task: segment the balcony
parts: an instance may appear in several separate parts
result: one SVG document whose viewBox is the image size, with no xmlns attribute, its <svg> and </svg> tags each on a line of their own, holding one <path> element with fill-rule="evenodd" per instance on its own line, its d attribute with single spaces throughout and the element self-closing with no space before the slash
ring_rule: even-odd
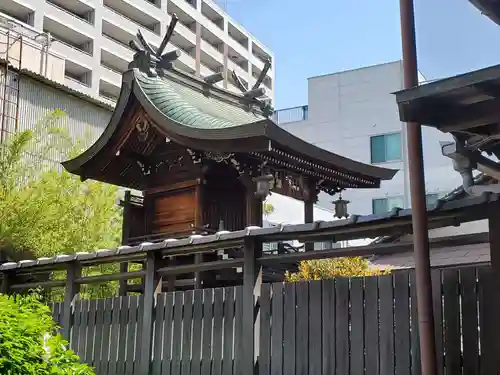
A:
<svg viewBox="0 0 500 375">
<path fill-rule="evenodd" d="M 99 95 L 103 100 L 109 104 L 114 105 L 115 105 L 120 93 L 120 87 L 110 83 L 105 80 L 101 79 L 99 82 Z"/>
<path fill-rule="evenodd" d="M 73 31 L 67 38 L 71 39 L 74 34 L 80 34 L 74 38 L 77 39 L 82 39 L 83 36 L 87 39 L 91 39 L 93 34 L 95 33 L 95 29 L 93 25 L 87 21 L 64 9 L 55 4 L 47 2 L 47 5 L 45 14 L 44 27 L 47 19 L 51 20 L 51 24 L 56 28 L 54 34 L 57 33 L 61 35 L 66 35 L 66 30 L 71 30 Z"/>
<path fill-rule="evenodd" d="M 100 70 L 101 70 L 100 78 L 101 84 L 104 80 L 108 86 L 112 88 L 112 90 L 107 90 L 108 92 L 115 93 L 115 92 L 119 94 L 120 89 L 122 81 L 122 76 L 120 72 L 115 70 L 112 68 L 102 65 Z"/>
<path fill-rule="evenodd" d="M 159 12 L 156 6 L 147 1 L 116 0 L 104 0 L 103 5 L 117 13 L 121 16 L 136 24 L 142 28 L 146 29 L 159 36 L 161 31 L 160 28 L 160 24 L 161 18 L 157 16 Z"/>
<path fill-rule="evenodd" d="M 33 26 L 34 24 L 33 20 L 34 9 L 27 6 L 23 3 L 15 1 L 8 2 L 4 1 L 0 1 L 0 12 L 20 22 Z"/>
<path fill-rule="evenodd" d="M 101 63 L 112 68 L 117 71 L 122 72 L 128 69 L 128 64 L 132 61 L 134 53 L 131 49 L 121 43 L 121 42 L 113 40 L 112 38 L 103 35 L 101 47 Z"/>
<path fill-rule="evenodd" d="M 91 95 L 91 91 L 92 73 L 89 69 L 77 63 L 70 61 L 66 61 L 65 68 L 65 77 L 64 82 L 67 86 L 83 93 Z"/>
<path fill-rule="evenodd" d="M 224 28 L 224 17 L 219 11 L 215 9 L 211 3 L 210 5 L 204 1 L 202 1 L 201 12 L 203 16 L 209 20 L 221 30 L 225 29 Z"/>
<path fill-rule="evenodd" d="M 249 40 L 247 36 L 241 31 L 237 27 L 230 23 L 228 23 L 228 35 L 245 49 L 245 51 L 248 51 L 249 45 Z"/>
<path fill-rule="evenodd" d="M 280 125 L 294 122 L 303 121 L 308 119 L 308 105 L 304 105 L 306 106 L 301 106 L 289 108 L 278 110 L 274 112 L 271 118 L 275 123 Z"/>
<path fill-rule="evenodd" d="M 134 39 L 138 28 L 140 28 L 144 35 L 147 41 L 157 46 L 161 43 L 161 39 L 159 35 L 147 28 L 131 19 L 128 18 L 119 12 L 105 5 L 103 8 L 103 34 L 110 36 L 128 46 L 129 41 Z"/>
<path fill-rule="evenodd" d="M 75 17 L 93 25 L 94 25 L 94 14 L 95 10 L 90 6 L 86 3 L 80 0 L 67 1 L 61 0 L 46 0 L 46 2 L 52 6 L 59 8 Z"/>
</svg>

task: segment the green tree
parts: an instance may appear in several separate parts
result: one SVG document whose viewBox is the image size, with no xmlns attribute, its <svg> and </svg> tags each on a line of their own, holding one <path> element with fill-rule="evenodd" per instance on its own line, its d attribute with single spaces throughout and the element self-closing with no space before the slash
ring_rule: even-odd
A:
<svg viewBox="0 0 500 375">
<path fill-rule="evenodd" d="M 368 261 L 366 259 L 359 257 L 348 257 L 344 258 L 339 258 L 316 260 L 301 261 L 299 265 L 299 270 L 295 273 L 286 273 L 286 280 L 291 282 L 330 279 L 338 277 L 350 277 L 375 276 L 389 274 L 390 270 L 381 271 L 381 270 L 371 268 Z"/>
<path fill-rule="evenodd" d="M 80 363 L 77 355 L 67 348 L 67 344 L 58 334 L 54 334 L 56 328 L 48 307 L 41 303 L 40 298 L 34 295 L 11 297 L 0 295 L 0 374 L 19 375 L 91 375 L 95 373 L 86 365 Z"/>
<path fill-rule="evenodd" d="M 275 207 L 270 203 L 266 201 L 264 202 L 263 203 L 263 212 L 265 216 L 267 216 L 275 212 Z"/>
<path fill-rule="evenodd" d="M 59 110 L 48 115 L 32 130 L 26 130 L 10 136 L 0 149 L 0 249 L 16 260 L 37 257 L 44 257 L 77 252 L 116 247 L 119 243 L 121 230 L 121 209 L 116 205 L 117 187 L 89 180 L 82 183 L 78 177 L 61 170 L 60 162 L 80 153 L 87 146 L 84 140 L 74 141 L 67 133 L 62 126 L 65 114 Z M 94 268 L 87 271 L 92 274 L 107 273 L 113 269 L 108 266 Z M 112 284 L 107 284 L 103 292 L 101 287 L 93 289 L 107 295 Z"/>
</svg>

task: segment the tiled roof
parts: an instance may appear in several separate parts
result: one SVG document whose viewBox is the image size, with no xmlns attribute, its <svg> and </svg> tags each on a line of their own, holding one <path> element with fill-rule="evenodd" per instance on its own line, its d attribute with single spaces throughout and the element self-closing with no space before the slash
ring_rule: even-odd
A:
<svg viewBox="0 0 500 375">
<path fill-rule="evenodd" d="M 449 202 L 458 200 L 464 198 L 466 195 L 463 185 L 461 185 L 437 201 L 436 205 L 442 204 L 444 202 Z M 393 236 L 383 236 L 379 237 L 372 241 L 372 244 L 383 243 L 387 243 L 396 242 L 408 233 L 403 233 Z M 497 180 L 490 176 L 482 173 L 479 173 L 474 179 L 474 185 L 480 185 L 489 184 Z"/>
<path fill-rule="evenodd" d="M 375 230 L 379 225 L 392 230 L 402 223 L 406 226 L 409 219 L 411 219 L 412 211 L 408 210 L 397 210 L 381 215 L 353 216 L 347 219 L 331 221 L 292 225 L 283 225 L 266 228 L 252 226 L 243 230 L 231 232 L 223 231 L 209 235 L 194 235 L 181 239 L 168 239 L 155 243 L 145 243 L 135 246 L 122 246 L 115 249 L 104 249 L 91 253 L 85 253 L 66 254 L 33 260 L 25 260 L 18 262 L 10 262 L 0 265 L 0 271 L 6 271 L 37 266 L 46 266 L 74 261 L 89 261 L 106 258 L 110 259 L 122 256 L 132 256 L 144 254 L 150 251 L 161 250 L 167 255 L 191 254 L 199 252 L 201 248 L 221 249 L 241 246 L 246 238 L 250 237 L 257 238 L 264 242 L 270 242 L 313 235 L 318 239 L 322 236 L 333 238 L 337 235 L 347 233 L 354 238 L 364 235 L 366 230 Z M 429 217 L 438 217 L 442 214 L 448 216 L 454 212 L 460 212 L 464 209 L 471 208 L 500 200 L 500 194 L 484 194 L 478 197 L 450 202 L 444 202 L 429 210 Z M 457 223 L 459 220 L 459 215 L 457 215 Z"/>
<path fill-rule="evenodd" d="M 480 243 L 478 244 L 463 245 L 456 247 L 445 247 L 437 249 L 432 249 L 430 253 L 431 267 L 437 267 L 456 266 L 465 265 L 490 263 L 490 252 L 489 243 Z M 402 269 L 415 267 L 414 256 L 412 252 L 401 253 L 388 255 L 382 255 L 370 261 L 371 267 L 378 269 Z"/>
<path fill-rule="evenodd" d="M 165 79 L 159 76 L 155 77 L 150 77 L 144 73 L 136 73 L 136 80 L 147 97 L 168 119 L 189 127 L 204 129 L 222 129 L 261 121 L 267 119 L 262 114 L 246 110 L 234 105 L 203 93 L 171 79 Z"/>
</svg>

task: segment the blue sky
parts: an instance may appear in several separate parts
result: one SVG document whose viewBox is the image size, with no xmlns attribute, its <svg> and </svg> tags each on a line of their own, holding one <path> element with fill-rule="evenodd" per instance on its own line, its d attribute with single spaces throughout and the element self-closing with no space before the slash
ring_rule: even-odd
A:
<svg viewBox="0 0 500 375">
<path fill-rule="evenodd" d="M 227 0 L 227 12 L 274 52 L 276 57 L 275 108 L 282 108 L 307 104 L 307 77 L 397 60 L 401 58 L 401 50 L 398 0 L 366 0 L 350 1 L 328 0 Z M 432 79 L 456 74 L 500 63 L 500 51 L 497 44 L 500 39 L 500 28 L 479 12 L 465 0 L 415 0 L 419 67 L 426 77 Z"/>
</svg>

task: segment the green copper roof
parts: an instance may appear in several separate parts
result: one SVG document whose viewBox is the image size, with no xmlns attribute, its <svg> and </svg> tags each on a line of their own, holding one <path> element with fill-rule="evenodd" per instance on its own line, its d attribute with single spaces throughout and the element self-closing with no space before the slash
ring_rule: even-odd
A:
<svg viewBox="0 0 500 375">
<path fill-rule="evenodd" d="M 136 71 L 135 76 L 141 90 L 150 102 L 164 115 L 169 119 L 182 125 L 193 128 L 206 129 L 220 129 L 236 127 L 264 120 L 265 118 L 262 114 L 248 110 L 210 94 L 204 94 L 201 90 L 173 80 L 159 77 L 150 77 L 142 72 Z"/>
</svg>

